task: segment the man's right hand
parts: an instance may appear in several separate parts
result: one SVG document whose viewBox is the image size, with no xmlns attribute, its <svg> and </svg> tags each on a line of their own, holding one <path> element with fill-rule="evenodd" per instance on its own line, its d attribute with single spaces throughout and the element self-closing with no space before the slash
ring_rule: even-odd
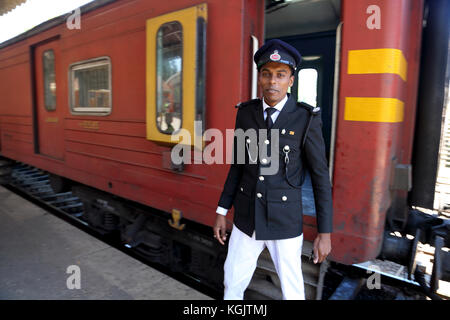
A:
<svg viewBox="0 0 450 320">
<path fill-rule="evenodd" d="M 224 241 L 226 241 L 226 219 L 224 215 L 218 214 L 217 215 L 216 220 L 213 229 L 214 233 L 214 237 L 223 245 L 224 245 Z"/>
</svg>

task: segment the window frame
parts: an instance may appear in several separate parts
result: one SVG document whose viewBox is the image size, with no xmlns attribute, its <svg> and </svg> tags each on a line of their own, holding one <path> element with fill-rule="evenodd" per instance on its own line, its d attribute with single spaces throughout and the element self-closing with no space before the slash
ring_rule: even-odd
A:
<svg viewBox="0 0 450 320">
<path fill-rule="evenodd" d="M 205 127 L 206 112 L 205 95 L 206 46 L 207 14 L 208 5 L 203 3 L 194 6 L 153 17 L 146 20 L 146 139 L 155 142 L 165 145 L 173 145 L 178 143 L 190 146 L 197 146 L 203 150 L 204 144 L 201 133 L 195 126 L 195 120 L 201 120 L 203 128 Z M 182 71 L 182 123 L 180 129 L 170 134 L 160 132 L 157 126 L 155 114 L 157 109 L 154 96 L 156 87 L 156 39 L 158 30 L 164 23 L 176 21 L 181 24 L 183 32 Z"/>
<path fill-rule="evenodd" d="M 111 114 L 113 109 L 112 96 L 112 67 L 111 58 L 108 56 L 99 56 L 101 57 L 92 58 L 75 62 L 69 65 L 68 70 L 68 87 L 69 93 L 68 97 L 69 109 L 72 115 L 78 115 L 106 116 Z M 73 107 L 73 88 L 74 72 L 72 71 L 87 69 L 102 65 L 108 65 L 108 75 L 109 97 L 109 107 Z"/>
</svg>

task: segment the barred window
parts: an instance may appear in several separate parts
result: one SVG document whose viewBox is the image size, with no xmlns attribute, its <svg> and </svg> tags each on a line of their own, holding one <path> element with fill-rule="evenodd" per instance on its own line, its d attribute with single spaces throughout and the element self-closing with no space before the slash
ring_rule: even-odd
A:
<svg viewBox="0 0 450 320">
<path fill-rule="evenodd" d="M 43 67 L 44 89 L 44 105 L 46 110 L 51 111 L 56 110 L 56 91 L 55 68 L 55 58 L 53 50 L 48 50 L 43 53 Z"/>
<path fill-rule="evenodd" d="M 94 113 L 103 115 L 111 113 L 111 65 L 109 57 L 103 57 L 77 63 L 70 66 L 70 99 L 72 111 L 79 113 Z"/>
</svg>

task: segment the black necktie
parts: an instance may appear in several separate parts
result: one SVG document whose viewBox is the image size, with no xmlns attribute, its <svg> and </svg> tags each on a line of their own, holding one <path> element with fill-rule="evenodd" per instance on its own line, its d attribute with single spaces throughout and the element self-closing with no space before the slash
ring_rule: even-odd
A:
<svg viewBox="0 0 450 320">
<path fill-rule="evenodd" d="M 271 116 L 276 110 L 277 109 L 273 107 L 270 107 L 266 108 L 267 117 L 266 120 L 267 129 L 269 130 L 271 129 L 273 125 L 273 121 L 271 117 Z"/>
</svg>

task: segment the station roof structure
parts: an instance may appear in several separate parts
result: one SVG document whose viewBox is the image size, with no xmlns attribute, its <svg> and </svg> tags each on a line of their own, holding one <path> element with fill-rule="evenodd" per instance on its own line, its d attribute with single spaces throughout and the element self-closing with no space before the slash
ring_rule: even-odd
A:
<svg viewBox="0 0 450 320">
<path fill-rule="evenodd" d="M 13 10 L 14 9 L 18 6 L 27 1 L 28 0 L 0 0 L 0 16 L 5 14 Z"/>
</svg>

